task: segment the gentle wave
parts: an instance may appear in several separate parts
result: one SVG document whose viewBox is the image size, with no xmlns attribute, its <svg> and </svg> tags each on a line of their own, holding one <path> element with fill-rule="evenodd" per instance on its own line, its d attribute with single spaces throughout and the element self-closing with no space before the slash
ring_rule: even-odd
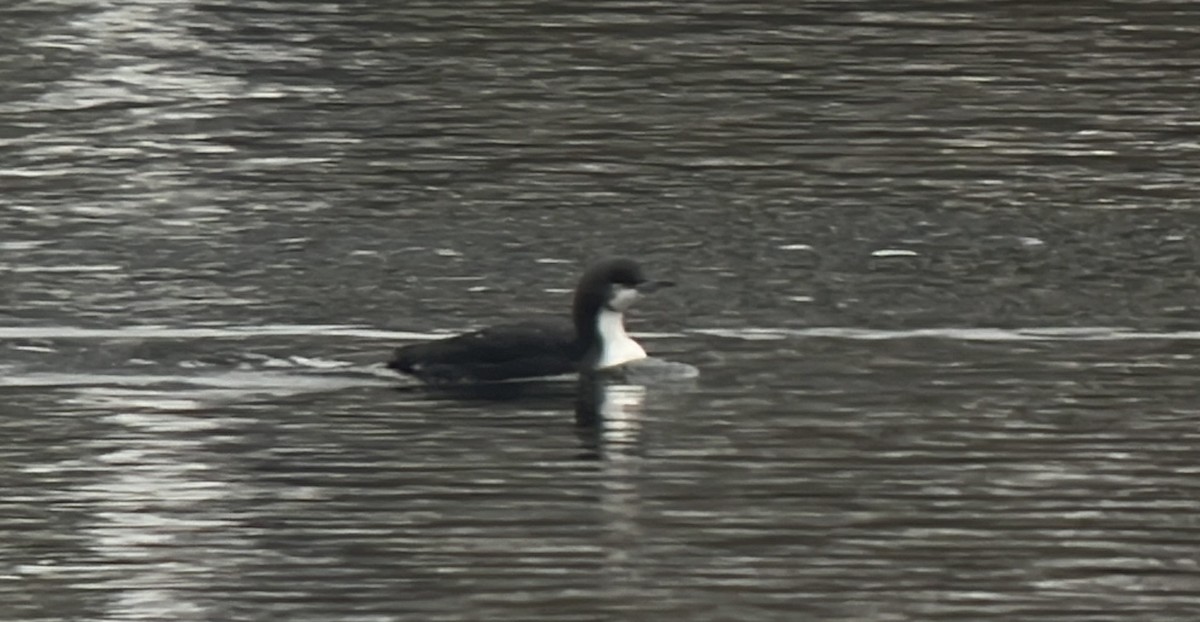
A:
<svg viewBox="0 0 1200 622">
<path fill-rule="evenodd" d="M 842 327 L 814 327 L 799 329 L 768 328 L 716 329 L 696 329 L 688 331 L 697 334 L 751 341 L 764 340 L 779 340 L 795 338 L 828 338 L 852 340 L 877 340 L 940 339 L 956 341 L 1025 342 L 1034 341 L 1117 341 L 1140 340 L 1200 340 L 1200 331 L 1140 331 L 1133 329 L 1114 327 L 1042 327 L 1009 329 L 978 327 L 945 327 L 899 330 L 888 330 Z"/>
<path fill-rule="evenodd" d="M 938 327 L 894 330 L 845 327 L 780 328 L 764 327 L 687 329 L 681 333 L 663 332 L 634 332 L 637 337 L 649 339 L 686 337 L 686 333 L 752 341 L 804 338 L 827 338 L 853 340 L 895 340 L 931 338 L 958 341 L 1096 341 L 1159 340 L 1200 340 L 1200 331 L 1146 331 L 1120 327 L 1079 327 L 1034 327 L 1009 329 L 985 327 Z M 453 331 L 432 333 L 381 329 L 357 326 L 333 325 L 276 324 L 254 326 L 193 327 L 137 326 L 109 328 L 58 327 L 0 327 L 0 339 L 103 339 L 126 338 L 157 339 L 187 339 L 292 336 L 318 336 L 413 341 L 438 339 L 458 334 Z"/>
<path fill-rule="evenodd" d="M 409 332 L 340 325 L 298 325 L 279 324 L 275 325 L 192 327 L 175 327 L 156 325 L 107 328 L 91 328 L 64 326 L 0 327 L 0 339 L 118 339 L 122 338 L 165 339 L 235 338 L 265 336 L 325 336 L 408 340 L 430 339 L 447 336 L 443 334 Z"/>
<path fill-rule="evenodd" d="M 0 376 L 0 388 L 25 387 L 80 387 L 111 386 L 153 388 L 166 392 L 177 392 L 183 389 L 196 387 L 235 390 L 263 390 L 274 389 L 289 393 L 320 391 L 387 383 L 388 374 L 371 369 L 345 369 L 334 372 L 317 373 L 257 371 L 227 371 L 216 373 L 182 373 L 176 374 L 156 373 L 146 374 L 35 372 Z"/>
<path fill-rule="evenodd" d="M 0 339 L 157 339 L 191 339 L 296 336 L 314 336 L 411 341 L 431 340 L 449 337 L 472 329 L 468 327 L 453 331 L 421 332 L 380 329 L 358 326 L 335 325 L 274 324 L 253 326 L 174 327 L 154 325 L 107 328 L 92 328 L 61 326 L 0 327 Z M 679 333 L 653 332 L 634 332 L 635 336 L 648 339 L 684 336 Z"/>
</svg>

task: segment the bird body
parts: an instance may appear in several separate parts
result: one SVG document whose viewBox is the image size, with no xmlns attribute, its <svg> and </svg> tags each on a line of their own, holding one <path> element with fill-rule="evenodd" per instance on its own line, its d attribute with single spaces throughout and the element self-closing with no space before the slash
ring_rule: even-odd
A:
<svg viewBox="0 0 1200 622">
<path fill-rule="evenodd" d="M 558 375 L 612 368 L 647 357 L 645 350 L 626 333 L 623 314 L 640 295 L 672 283 L 647 280 L 636 262 L 626 259 L 609 259 L 595 263 L 583 274 L 575 291 L 570 320 L 529 321 L 498 325 L 440 340 L 399 347 L 387 367 L 431 384 L 475 383 Z"/>
</svg>

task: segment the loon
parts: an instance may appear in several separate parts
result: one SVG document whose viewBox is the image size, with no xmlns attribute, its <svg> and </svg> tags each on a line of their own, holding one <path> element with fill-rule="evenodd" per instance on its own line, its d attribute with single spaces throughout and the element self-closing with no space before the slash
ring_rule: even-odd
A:
<svg viewBox="0 0 1200 622">
<path fill-rule="evenodd" d="M 647 279 L 638 263 L 630 259 L 612 258 L 593 263 L 581 276 L 574 294 L 571 321 L 529 321 L 495 326 L 440 340 L 397 348 L 386 366 L 430 384 L 439 385 L 495 382 L 611 369 L 647 358 L 646 351 L 625 331 L 623 314 L 639 296 L 675 284 L 669 281 L 652 281 Z"/>
</svg>

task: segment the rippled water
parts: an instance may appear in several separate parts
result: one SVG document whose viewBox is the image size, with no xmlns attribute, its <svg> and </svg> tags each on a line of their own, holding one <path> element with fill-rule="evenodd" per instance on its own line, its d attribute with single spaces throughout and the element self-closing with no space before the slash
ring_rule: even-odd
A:
<svg viewBox="0 0 1200 622">
<path fill-rule="evenodd" d="M 691 620 L 1194 620 L 1200 613 L 1197 372 L 1200 129 L 1194 3 L 1158 1 L 1093 3 L 868 2 L 231 2 L 55 0 L 0 7 L 0 437 L 0 618 L 18 620 L 590 620 L 674 617 Z M 638 306 L 631 327 L 655 354 L 702 368 L 696 384 L 604 387 L 581 398 L 570 381 L 515 387 L 501 395 L 451 395 L 412 388 L 378 367 L 391 346 L 564 306 L 581 263 L 612 252 L 639 257 L 652 275 L 682 284 Z M 575 425 L 586 407 L 601 415 L 596 426 Z"/>
</svg>

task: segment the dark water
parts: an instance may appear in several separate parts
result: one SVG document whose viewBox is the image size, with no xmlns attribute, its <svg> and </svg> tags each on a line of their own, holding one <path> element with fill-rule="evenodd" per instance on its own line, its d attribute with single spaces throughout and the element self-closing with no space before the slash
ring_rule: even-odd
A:
<svg viewBox="0 0 1200 622">
<path fill-rule="evenodd" d="M 1200 9 L 1190 2 L 648 2 L 113 2 L 57 0 L 0 7 L 0 619 L 11 620 L 1025 620 L 1193 620 L 1200 616 L 1200 412 L 1196 404 L 1199 334 Z M 581 263 L 611 252 L 639 257 L 653 275 L 682 285 L 638 307 L 631 326 L 653 353 L 703 369 L 695 386 L 611 386 L 600 397 L 603 425 L 577 428 L 572 384 L 539 385 L 503 401 L 408 391 L 377 368 L 391 346 L 563 305 Z"/>
</svg>

